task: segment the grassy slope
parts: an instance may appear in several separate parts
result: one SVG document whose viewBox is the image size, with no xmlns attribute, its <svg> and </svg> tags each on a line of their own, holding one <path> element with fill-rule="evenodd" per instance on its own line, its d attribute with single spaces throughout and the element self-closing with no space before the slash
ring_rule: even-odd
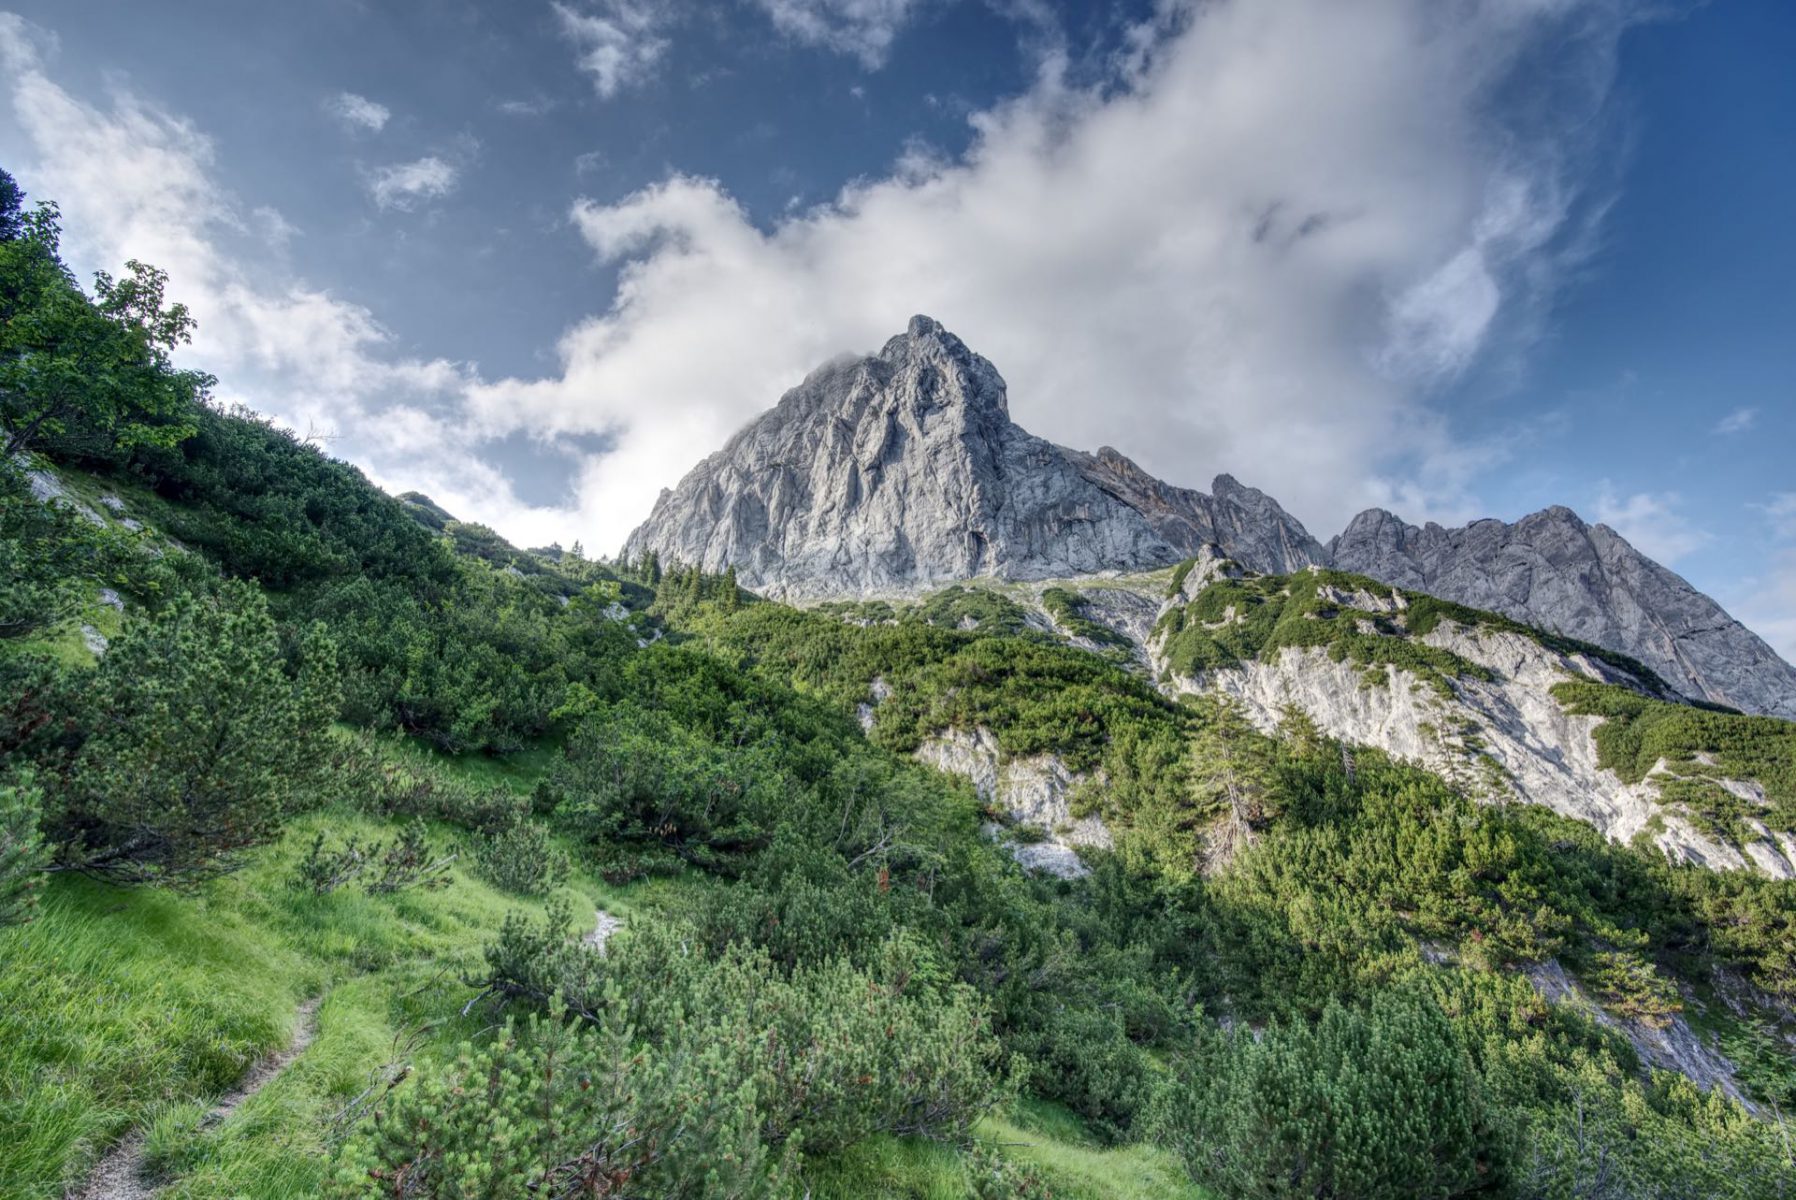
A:
<svg viewBox="0 0 1796 1200">
<path fill-rule="evenodd" d="M 145 1129 L 147 1162 L 169 1198 L 286 1197 L 316 1193 L 326 1175 L 336 1117 L 390 1062 L 444 1055 L 488 1023 L 490 1014 L 457 1015 L 470 990 L 458 981 L 512 909 L 540 910 L 540 903 L 499 892 L 456 865 L 452 884 L 437 891 L 370 897 L 352 886 L 321 898 L 291 889 L 287 878 L 316 831 L 388 837 L 396 826 L 352 812 L 330 811 L 304 819 L 245 870 L 184 895 L 150 889 L 123 890 L 69 876 L 50 882 L 36 922 L 0 933 L 0 1099 L 0 1195 L 20 1200 L 59 1197 L 119 1136 Z M 1024 1132 L 1010 1120 L 992 1119 L 979 1132 L 1010 1156 L 1040 1170 L 1058 1196 L 1126 1200 L 1139 1196 L 1194 1196 L 1168 1156 L 1140 1149 L 1100 1150 L 1069 1120 Z M 964 1157 L 949 1147 L 885 1138 L 862 1147 L 841 1162 L 815 1164 L 816 1197 L 965 1197 L 972 1192 Z M 210 1107 L 258 1057 L 289 1043 L 299 1002 L 321 994 L 316 1040 L 295 1063 L 220 1125 L 203 1126 Z M 586 909 L 643 910 L 657 897 L 577 874 L 567 886 Z M 491 783 L 491 765 L 479 762 L 472 771 Z M 446 827 L 435 831 L 440 844 L 454 837 Z"/>
<path fill-rule="evenodd" d="M 294 1195 L 312 1189 L 322 1169 L 323 1119 L 368 1085 L 367 1072 L 393 1058 L 397 1038 L 458 1008 L 457 968 L 477 963 L 480 948 L 510 909 L 541 907 L 495 890 L 457 867 L 452 885 L 441 890 L 372 897 L 350 887 L 321 898 L 289 888 L 286 877 L 319 827 L 376 838 L 391 833 L 385 823 L 335 811 L 299 822 L 250 868 L 184 896 L 150 889 L 121 890 L 73 878 L 56 879 L 46 891 L 39 920 L 0 935 L 8 970 L 0 975 L 0 1124 L 17 1133 L 0 1145 L 0 1196 L 52 1196 L 106 1145 L 133 1125 L 153 1124 L 151 1150 L 196 1173 L 175 1195 Z M 211 1099 L 226 1090 L 257 1057 L 288 1042 L 297 1003 L 322 992 L 318 1039 L 296 1068 L 260 1094 L 211 1137 L 191 1136 Z M 625 907 L 604 885 L 583 878 L 569 885 L 590 902 Z M 476 1027 L 452 1021 L 431 1031 L 430 1043 L 445 1044 Z"/>
</svg>

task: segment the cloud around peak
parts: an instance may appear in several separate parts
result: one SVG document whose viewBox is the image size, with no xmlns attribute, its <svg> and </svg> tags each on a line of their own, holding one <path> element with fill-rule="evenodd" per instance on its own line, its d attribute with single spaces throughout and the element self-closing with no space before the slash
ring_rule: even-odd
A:
<svg viewBox="0 0 1796 1200">
<path fill-rule="evenodd" d="M 497 384 L 471 398 L 483 420 L 612 433 L 618 452 L 594 468 L 582 500 L 612 542 L 644 514 L 653 495 L 816 364 L 837 353 L 877 346 L 915 310 L 935 314 L 1006 373 L 1016 420 L 1069 446 L 1115 444 L 1161 476 L 1189 484 L 1226 469 L 1274 493 L 1308 522 L 1326 530 L 1363 505 L 1400 499 L 1411 518 L 1461 516 L 1475 506 L 1465 474 L 1502 456 L 1502 447 L 1463 443 L 1429 401 L 1432 391 L 1516 336 L 1551 298 L 1584 231 L 1586 193 L 1573 151 L 1600 125 L 1622 11 L 1603 3 L 1435 5 L 1416 0 L 1291 3 L 1175 4 L 1134 40 L 1139 52 L 1096 86 L 1075 86 L 1052 55 L 1027 93 L 972 117 L 975 142 L 962 159 L 909 154 L 885 177 L 855 183 L 830 202 L 762 225 L 716 180 L 676 173 L 615 203 L 576 202 L 570 216 L 597 256 L 622 270 L 615 302 L 564 336 L 562 378 Z M 1541 118 L 1547 96 L 1512 124 L 1501 101 L 1542 53 L 1555 65 L 1529 86 L 1559 93 L 1556 121 Z"/>
<path fill-rule="evenodd" d="M 1321 532 L 1368 504 L 1396 505 L 1410 519 L 1472 515 L 1467 477 L 1502 460 L 1504 445 L 1462 439 L 1430 401 L 1433 390 L 1526 331 L 1526 317 L 1551 299 L 1592 205 L 1572 149 L 1601 125 L 1614 45 L 1627 14 L 1604 0 L 1487 0 L 1444 9 L 1428 0 L 1168 3 L 1100 80 L 1073 83 L 1064 58 L 1044 52 L 1037 81 L 1020 95 L 972 115 L 973 145 L 959 158 L 916 149 L 825 203 L 767 219 L 744 209 L 722 181 L 676 172 L 614 202 L 576 201 L 566 210 L 576 234 L 619 275 L 614 297 L 563 333 L 557 368 L 537 377 L 487 380 L 450 361 L 396 359 L 376 314 L 289 279 L 264 280 L 219 248 L 243 220 L 211 181 L 210 144 L 188 123 L 123 95 L 108 110 L 75 101 L 35 63 L 13 82 L 13 99 L 39 155 L 27 185 L 60 200 L 101 267 L 134 253 L 168 267 L 176 295 L 194 299 L 206 362 L 255 405 L 303 427 L 311 419 L 344 435 L 333 446 L 390 484 L 418 488 L 530 545 L 556 539 L 615 549 L 666 487 L 822 360 L 879 345 L 914 312 L 932 313 L 1005 372 L 1015 419 L 1063 445 L 1114 445 L 1167 480 L 1196 485 L 1223 470 L 1264 489 Z M 666 49 L 665 8 L 634 0 L 567 1 L 552 10 L 601 96 L 651 77 Z M 525 505 L 479 447 L 516 436 L 584 447 L 566 504 Z M 375 201 L 398 210 L 448 193 L 463 162 L 444 151 L 368 175 Z M 1506 102 L 1520 80 L 1531 104 L 1521 117 Z M 862 17 L 898 9 L 845 6 Z M 1554 70 L 1527 74 L 1543 52 Z"/>
</svg>

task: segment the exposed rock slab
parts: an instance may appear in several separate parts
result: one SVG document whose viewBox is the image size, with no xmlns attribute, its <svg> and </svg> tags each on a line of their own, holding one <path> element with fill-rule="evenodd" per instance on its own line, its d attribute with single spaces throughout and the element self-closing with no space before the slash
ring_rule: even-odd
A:
<svg viewBox="0 0 1796 1200">
<path fill-rule="evenodd" d="M 1662 1027 L 1635 1020 L 1624 1020 L 1601 1007 L 1556 959 L 1527 965 L 1522 971 L 1545 1000 L 1579 1009 L 1596 1022 L 1625 1036 L 1643 1062 L 1654 1068 L 1681 1073 L 1705 1090 L 1717 1090 L 1755 1114 L 1763 1116 L 1761 1108 L 1747 1097 L 1738 1082 L 1735 1066 L 1718 1049 L 1702 1039 L 1681 1015 L 1672 1016 Z"/>
<path fill-rule="evenodd" d="M 1006 385 L 994 367 L 934 321 L 919 316 L 875 356 L 833 362 L 816 371 L 659 499 L 648 521 L 632 534 L 624 550 L 633 557 L 648 552 L 715 571 L 734 565 L 743 585 L 774 596 L 900 595 L 979 576 L 1042 579 L 1169 565 L 1210 541 L 1258 571 L 1283 572 L 1321 559 L 1321 545 L 1264 494 L 1221 476 L 1211 496 L 1161 483 L 1113 449 L 1087 454 L 1064 449 L 1026 432 L 1009 418 Z"/>
<path fill-rule="evenodd" d="M 1019 825 L 1044 834 L 1040 841 L 1005 840 L 1005 847 L 1024 867 L 1065 878 L 1080 877 L 1088 872 L 1077 853 L 1077 847 L 1111 848 L 1111 834 L 1098 817 L 1071 818 L 1069 794 L 1081 782 L 1056 755 L 1005 756 L 989 729 L 969 730 L 948 729 L 929 737 L 915 754 L 920 761 L 971 780 L 981 800 L 1002 808 Z M 1003 830 L 992 831 L 1002 838 Z"/>
</svg>

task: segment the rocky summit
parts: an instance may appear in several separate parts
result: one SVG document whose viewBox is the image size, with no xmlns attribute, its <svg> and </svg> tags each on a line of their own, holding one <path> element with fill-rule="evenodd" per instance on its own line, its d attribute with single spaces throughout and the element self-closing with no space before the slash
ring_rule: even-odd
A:
<svg viewBox="0 0 1796 1200">
<path fill-rule="evenodd" d="M 1569 509 L 1554 507 L 1511 524 L 1485 519 L 1457 529 L 1412 526 L 1379 509 L 1363 513 L 1326 546 L 1267 494 L 1219 475 L 1208 494 L 1163 482 L 1108 446 L 1092 453 L 1063 448 L 1027 432 L 1009 418 L 1006 384 L 994 366 L 929 317 L 918 316 L 875 355 L 834 360 L 815 371 L 659 498 L 648 520 L 630 536 L 624 551 L 719 571 L 732 566 L 743 584 L 774 598 L 902 596 L 978 576 L 1012 580 L 1056 579 L 1169 566 L 1212 546 L 1250 570 L 1277 575 L 1314 565 L 1329 565 L 1480 608 L 1630 655 L 1691 698 L 1796 719 L 1796 671 L 1717 604 L 1602 525 L 1587 525 Z"/>
<path fill-rule="evenodd" d="M 1417 528 L 1380 509 L 1361 513 L 1327 547 L 1331 566 L 1505 615 L 1528 624 L 1628 653 L 1687 696 L 1748 711 L 1796 719 L 1796 672 L 1763 641 L 1682 578 L 1638 551 L 1608 526 L 1587 524 L 1569 508 L 1554 506 L 1510 524 L 1487 518 L 1453 530 L 1433 524 Z"/>
<path fill-rule="evenodd" d="M 779 597 L 901 594 L 979 576 L 1031 579 L 1170 565 L 1212 541 L 1254 570 L 1284 572 L 1321 560 L 1322 548 L 1296 520 L 1261 493 L 1222 476 L 1211 495 L 1166 485 L 1112 449 L 1089 454 L 1064 449 L 1025 431 L 1009 418 L 1005 383 L 995 368 L 936 322 L 921 315 L 874 356 L 833 362 L 817 370 L 659 499 L 648 521 L 633 533 L 624 550 L 718 570 L 733 565 L 745 586 Z"/>
</svg>

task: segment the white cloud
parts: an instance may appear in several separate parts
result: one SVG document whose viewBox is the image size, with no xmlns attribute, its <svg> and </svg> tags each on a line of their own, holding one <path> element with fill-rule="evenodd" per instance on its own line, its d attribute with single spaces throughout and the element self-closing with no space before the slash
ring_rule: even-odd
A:
<svg viewBox="0 0 1796 1200">
<path fill-rule="evenodd" d="M 595 0 L 583 8 L 556 0 L 552 4 L 563 34 L 579 51 L 578 66 L 593 77 L 594 88 L 602 99 L 649 79 L 670 45 L 663 33 L 668 20 L 665 5 L 652 0 Z"/>
<path fill-rule="evenodd" d="M 1618 497 L 1606 479 L 1597 497 L 1595 509 L 1596 520 L 1611 527 L 1642 552 L 1664 564 L 1670 565 L 1712 541 L 1712 535 L 1692 525 L 1678 510 L 1682 498 L 1676 493 L 1635 493 L 1623 499 Z"/>
<path fill-rule="evenodd" d="M 922 0 L 754 0 L 783 34 L 798 41 L 852 56 L 870 70 L 881 67 L 897 34 L 922 6 Z"/>
<path fill-rule="evenodd" d="M 613 304 L 563 334 L 560 369 L 546 378 L 485 381 L 454 362 L 395 359 L 375 315 L 289 278 L 263 279 L 219 249 L 243 222 L 209 177 L 211 147 L 191 125 L 124 96 L 102 111 L 63 94 L 35 63 L 14 84 L 14 102 L 38 152 L 26 186 L 63 200 L 70 231 L 92 231 L 84 263 L 112 267 L 129 253 L 163 264 L 201 319 L 201 362 L 261 409 L 344 434 L 334 446 L 395 487 L 416 487 L 530 545 L 555 539 L 614 549 L 657 494 L 825 358 L 877 346 L 917 311 L 940 318 L 1006 373 L 1017 420 L 1064 445 L 1115 445 L 1166 479 L 1200 486 L 1222 469 L 1269 490 L 1325 536 L 1358 506 L 1398 496 L 1412 518 L 1470 509 L 1465 478 L 1507 452 L 1496 443 L 1465 444 L 1428 403 L 1429 389 L 1504 341 L 1510 321 L 1553 293 L 1560 236 L 1578 233 L 1580 176 L 1567 147 L 1601 129 L 1600 108 L 1621 17 L 1603 0 L 1403 0 L 1168 3 L 1108 81 L 1075 87 L 1051 54 L 1026 94 L 973 116 L 974 144 L 960 160 L 913 146 L 884 177 L 856 183 L 832 202 L 758 225 L 717 182 L 676 174 L 615 204 L 575 203 L 571 220 L 598 255 L 622 268 Z M 540 439 L 602 432 L 615 452 L 587 455 L 566 509 L 527 508 L 470 446 L 521 431 Z M 645 76 L 664 52 L 656 9 L 616 3 L 556 10 L 603 96 Z M 1511 121 L 1497 100 L 1530 50 L 1547 48 L 1556 69 L 1529 77 L 1529 112 Z"/>
<path fill-rule="evenodd" d="M 589 472 L 581 506 L 596 522 L 587 543 L 613 546 L 666 486 L 824 358 L 877 346 L 919 310 L 941 319 L 1005 372 L 1017 420 L 1064 445 L 1114 444 L 1165 478 L 1200 486 L 1221 469 L 1270 490 L 1325 535 L 1361 505 L 1400 496 L 1412 518 L 1465 513 L 1467 471 L 1490 463 L 1501 447 L 1462 445 L 1427 401 L 1429 390 L 1501 338 L 1507 314 L 1526 311 L 1555 285 L 1555 231 L 1575 232 L 1579 178 L 1568 147 L 1596 127 L 1620 18 L 1604 5 L 1475 3 L 1445 9 L 1424 0 L 1290 0 L 1184 6 L 1107 87 L 1074 88 L 1051 59 L 1027 95 L 973 117 L 976 141 L 962 161 L 909 152 L 886 178 L 857 183 L 832 202 L 760 227 L 716 181 L 677 175 L 613 204 L 577 203 L 572 219 L 602 259 L 623 265 L 615 303 L 564 336 L 562 377 L 478 389 L 474 409 L 491 426 L 608 432 L 619 451 Z M 1505 126 L 1494 100 L 1529 50 L 1550 47 L 1566 95 L 1531 92 L 1530 118 Z"/>
<path fill-rule="evenodd" d="M 391 117 L 390 110 L 385 106 L 354 93 L 341 92 L 325 100 L 325 106 L 328 111 L 351 130 L 364 130 L 370 132 L 380 132 Z"/>
<path fill-rule="evenodd" d="M 1718 435 L 1732 435 L 1750 430 L 1756 425 L 1758 409 L 1750 407 L 1742 407 L 1734 410 L 1721 419 L 1713 428 L 1713 432 Z"/>
<path fill-rule="evenodd" d="M 373 170 L 367 177 L 368 190 L 378 206 L 384 209 L 408 210 L 421 201 L 443 197 L 455 188 L 461 169 L 453 162 L 433 154 L 408 163 L 393 164 Z"/>
</svg>

